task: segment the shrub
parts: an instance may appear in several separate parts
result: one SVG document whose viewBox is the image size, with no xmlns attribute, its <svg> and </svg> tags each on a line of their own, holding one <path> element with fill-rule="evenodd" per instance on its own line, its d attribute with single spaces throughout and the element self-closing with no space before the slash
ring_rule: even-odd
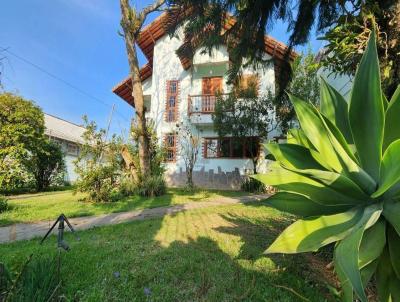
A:
<svg viewBox="0 0 400 302">
<path fill-rule="evenodd" d="M 267 192 L 267 186 L 263 183 L 253 178 L 246 178 L 244 182 L 241 185 L 241 190 L 246 192 L 257 193 L 263 193 Z"/>
<path fill-rule="evenodd" d="M 0 213 L 2 213 L 8 210 L 9 208 L 8 201 L 4 196 L 0 196 Z"/>
<path fill-rule="evenodd" d="M 121 172 L 121 160 L 120 151 L 121 149 L 120 138 L 114 136 L 108 140 L 106 138 L 106 131 L 103 129 L 97 130 L 97 125 L 93 122 L 89 122 L 85 116 L 84 121 L 86 125 L 86 130 L 83 136 L 84 141 L 78 158 L 75 162 L 75 170 L 79 176 L 78 180 L 75 182 L 76 187 L 75 191 L 88 193 L 88 200 L 95 202 L 107 202 L 116 200 L 115 188 L 118 186 L 118 182 Z"/>
<path fill-rule="evenodd" d="M 253 176 L 258 180 L 276 187 L 281 191 L 267 200 L 271 206 L 305 218 L 297 221 L 286 229 L 267 250 L 267 253 L 297 253 L 315 251 L 324 246 L 336 242 L 333 258 L 336 272 L 341 282 L 345 301 L 353 301 L 354 292 L 362 302 L 366 302 L 367 298 L 364 290 L 369 280 L 376 280 L 379 301 L 400 301 L 400 259 L 398 255 L 400 244 L 400 86 L 392 97 L 389 103 L 381 90 L 379 68 L 374 32 L 372 33 L 367 48 L 355 75 L 350 104 L 333 88 L 322 80 L 321 87 L 321 111 L 292 95 L 291 97 L 301 128 L 292 131 L 293 138 L 284 144 L 270 144 L 265 146 L 275 157 L 277 162 L 268 174 Z"/>
<path fill-rule="evenodd" d="M 138 195 L 148 197 L 152 197 L 164 195 L 166 192 L 166 185 L 165 181 L 162 176 L 158 175 L 154 175 L 142 180 L 141 184 L 137 187 L 136 191 Z"/>
</svg>

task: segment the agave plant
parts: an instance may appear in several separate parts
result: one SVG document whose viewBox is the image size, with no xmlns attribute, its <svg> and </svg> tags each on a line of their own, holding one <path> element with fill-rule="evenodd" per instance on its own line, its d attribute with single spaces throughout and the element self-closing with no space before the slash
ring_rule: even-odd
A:
<svg viewBox="0 0 400 302">
<path fill-rule="evenodd" d="M 362 302 L 367 301 L 365 287 L 372 278 L 376 281 L 377 288 L 380 301 L 400 301 L 400 85 L 389 102 L 382 93 L 375 37 L 372 33 L 354 79 L 351 98 L 348 104 L 339 92 L 322 80 L 320 110 L 294 96 L 290 96 L 300 124 L 300 129 L 291 129 L 291 136 L 285 144 L 267 144 L 266 148 L 273 154 L 276 160 L 268 174 L 253 176 L 257 179 L 278 189 L 278 193 L 269 198 L 267 202 L 276 208 L 301 217 L 282 232 L 265 253 L 297 253 L 315 251 L 328 244 L 335 243 L 334 260 L 335 270 L 341 282 L 344 301 L 353 301 L 354 293 Z"/>
</svg>

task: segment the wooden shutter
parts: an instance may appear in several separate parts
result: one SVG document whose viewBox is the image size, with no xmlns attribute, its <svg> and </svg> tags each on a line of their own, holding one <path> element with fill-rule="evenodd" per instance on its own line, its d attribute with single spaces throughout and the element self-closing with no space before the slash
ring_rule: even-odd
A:
<svg viewBox="0 0 400 302">
<path fill-rule="evenodd" d="M 202 79 L 202 94 L 205 95 L 214 95 L 218 92 L 222 92 L 222 83 L 223 78 L 221 77 L 206 77 Z"/>
<path fill-rule="evenodd" d="M 170 80 L 166 82 L 166 103 L 165 120 L 168 122 L 176 122 L 178 119 L 178 115 L 180 88 L 180 82 L 177 80 Z"/>
</svg>

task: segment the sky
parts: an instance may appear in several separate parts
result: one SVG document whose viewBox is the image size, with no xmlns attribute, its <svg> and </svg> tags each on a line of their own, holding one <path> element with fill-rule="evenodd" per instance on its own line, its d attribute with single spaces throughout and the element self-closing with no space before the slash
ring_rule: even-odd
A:
<svg viewBox="0 0 400 302">
<path fill-rule="evenodd" d="M 106 128 L 114 104 L 115 108 L 111 121 L 110 132 L 122 135 L 127 138 L 130 120 L 134 113 L 133 108 L 111 92 L 112 88 L 128 75 L 129 69 L 123 38 L 118 34 L 120 30 L 120 13 L 119 0 L 2 0 L 0 11 L 0 48 L 7 48 L 9 52 L 1 52 L 0 56 L 6 56 L 5 66 L 1 72 L 2 83 L 5 91 L 12 92 L 34 101 L 45 112 L 78 124 L 82 124 L 82 116 L 87 115 L 89 119 L 97 122 L 99 127 Z M 285 43 L 289 36 L 286 31 L 287 25 L 278 22 L 268 34 Z M 315 52 L 322 46 L 313 34 L 310 40 L 310 45 Z M 152 0 L 134 0 L 133 3 L 140 9 L 149 4 Z M 139 52 L 140 65 L 146 64 L 146 58 Z M 145 22 L 150 23 L 158 13 L 153 13 Z M 301 52 L 309 46 L 296 49 Z"/>
</svg>

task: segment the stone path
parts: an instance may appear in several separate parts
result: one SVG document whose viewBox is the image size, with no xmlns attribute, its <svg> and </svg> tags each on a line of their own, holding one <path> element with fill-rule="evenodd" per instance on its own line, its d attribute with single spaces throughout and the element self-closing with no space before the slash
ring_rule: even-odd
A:
<svg viewBox="0 0 400 302">
<path fill-rule="evenodd" d="M 70 222 L 76 230 L 83 230 L 99 226 L 117 224 L 137 220 L 150 219 L 148 218 L 160 217 L 182 211 L 224 205 L 229 205 L 262 200 L 266 199 L 270 195 L 250 195 L 252 196 L 230 197 L 220 197 L 215 200 L 200 202 L 192 202 L 184 204 L 133 211 L 107 214 L 96 216 L 92 216 L 73 218 L 69 219 Z M 4 227 L 0 227 L 0 244 L 10 242 L 21 240 L 26 240 L 38 237 L 44 236 L 54 221 L 40 221 L 42 222 L 16 224 Z M 57 228 L 54 228 L 53 233 L 57 232 Z"/>
</svg>

